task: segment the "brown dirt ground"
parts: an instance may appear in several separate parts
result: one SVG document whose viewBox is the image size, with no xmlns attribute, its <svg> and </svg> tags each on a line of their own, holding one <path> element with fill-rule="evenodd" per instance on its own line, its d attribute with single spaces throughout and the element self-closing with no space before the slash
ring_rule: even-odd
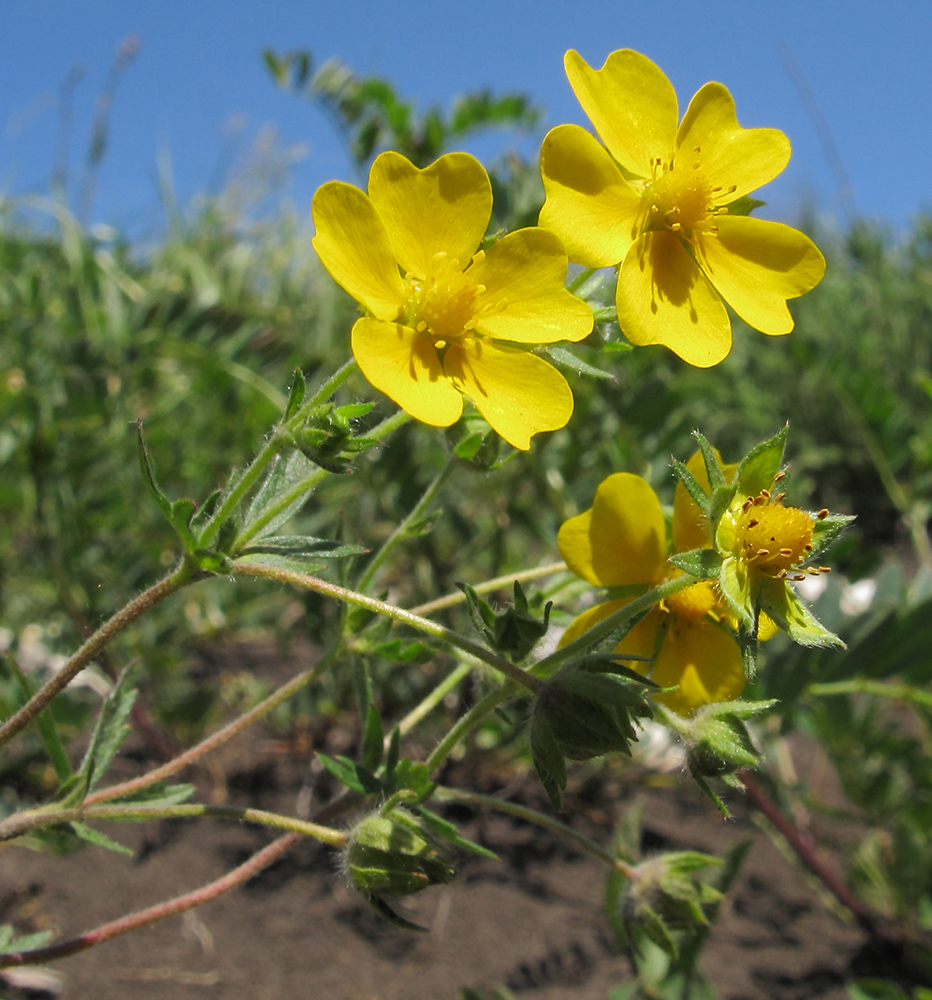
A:
<svg viewBox="0 0 932 1000">
<path fill-rule="evenodd" d="M 498 852 L 500 862 L 461 855 L 455 884 L 430 890 L 397 906 L 405 915 L 430 929 L 420 936 L 384 924 L 342 880 L 331 850 L 305 842 L 246 886 L 198 909 L 55 964 L 62 1000 L 141 998 L 145 1000 L 326 998 L 330 1000 L 455 1000 L 462 987 L 485 990 L 501 984 L 526 1000 L 604 1000 L 612 987 L 630 978 L 628 962 L 616 952 L 601 906 L 605 871 L 597 860 L 541 829 L 503 815 L 458 813 L 466 834 Z M 747 807 L 733 798 L 736 820 L 726 823 L 686 778 L 667 778 L 667 787 L 646 787 L 642 775 L 607 768 L 571 785 L 566 819 L 604 843 L 634 797 L 645 798 L 645 844 L 652 850 L 693 848 L 714 853 L 750 835 L 754 843 L 708 942 L 702 966 L 723 1000 L 845 1000 L 845 982 L 855 975 L 882 975 L 885 970 L 866 949 L 865 934 L 828 911 L 818 891 L 752 821 Z M 65 938 L 217 878 L 272 839 L 267 830 L 223 821 L 172 821 L 143 827 L 111 824 L 101 828 L 134 848 L 134 859 L 91 848 L 66 858 L 43 855 L 15 845 L 0 853 L 0 922 L 13 920 L 20 932 L 49 928 Z M 227 747 L 196 779 L 206 800 L 294 812 L 296 793 L 308 775 L 311 752 L 289 753 L 259 729 Z M 457 765 L 447 781 L 486 793 L 502 789 L 501 776 L 483 772 L 483 762 Z M 513 797 L 546 809 L 534 777 L 511 776 Z M 51 995 L 1 983 L 4 1000 Z M 138 771 L 131 754 L 115 764 L 114 780 Z"/>
</svg>

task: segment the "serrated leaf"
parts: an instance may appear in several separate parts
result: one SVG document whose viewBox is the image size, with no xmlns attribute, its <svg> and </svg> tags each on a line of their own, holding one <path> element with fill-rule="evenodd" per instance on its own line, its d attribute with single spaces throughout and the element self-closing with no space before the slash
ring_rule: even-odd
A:
<svg viewBox="0 0 932 1000">
<path fill-rule="evenodd" d="M 136 689 L 130 687 L 130 679 L 137 672 L 132 667 L 123 671 L 103 703 L 88 747 L 79 769 L 75 776 L 77 784 L 68 792 L 69 800 L 73 799 L 80 786 L 84 783 L 84 796 L 98 783 L 130 731 L 127 722 L 137 695 Z"/>
<path fill-rule="evenodd" d="M 131 849 L 82 822 L 72 821 L 70 826 L 77 836 L 86 841 L 95 845 L 114 852 L 124 854 L 131 857 L 135 854 Z"/>
<path fill-rule="evenodd" d="M 382 789 L 381 783 L 371 772 L 345 757 L 332 758 L 318 751 L 317 756 L 323 766 L 346 787 L 351 790 L 364 794 L 379 793 Z"/>
<path fill-rule="evenodd" d="M 557 366 L 571 370 L 579 374 L 603 380 L 615 381 L 617 377 L 614 373 L 600 369 L 583 361 L 567 349 L 560 347 L 551 347 L 541 352 L 549 357 Z"/>
<path fill-rule="evenodd" d="M 496 853 L 462 836 L 457 827 L 452 823 L 446 820 L 422 806 L 418 806 L 415 810 L 425 824 L 436 834 L 457 847 L 494 860 L 500 860 Z"/>
<path fill-rule="evenodd" d="M 722 557 L 712 549 L 696 549 L 685 552 L 677 553 L 669 557 L 668 561 L 673 565 L 681 569 L 686 573 L 698 579 L 712 579 L 719 576 L 722 565 Z"/>
<path fill-rule="evenodd" d="M 287 421 L 298 411 L 304 399 L 306 391 L 306 381 L 302 369 L 295 369 L 287 403 L 284 414 L 284 420 Z"/>
<path fill-rule="evenodd" d="M 788 425 L 785 425 L 776 435 L 754 447 L 739 464 L 736 476 L 737 486 L 743 496 L 756 496 L 763 490 L 771 489 L 775 477 L 780 471 L 783 461 Z"/>
</svg>

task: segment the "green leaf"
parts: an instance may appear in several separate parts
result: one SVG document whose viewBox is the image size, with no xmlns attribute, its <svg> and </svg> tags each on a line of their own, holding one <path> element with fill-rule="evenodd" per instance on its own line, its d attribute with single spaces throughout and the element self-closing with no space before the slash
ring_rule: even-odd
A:
<svg viewBox="0 0 932 1000">
<path fill-rule="evenodd" d="M 673 565 L 681 569 L 686 573 L 698 579 L 712 579 L 719 576 L 722 566 L 722 557 L 712 549 L 696 549 L 685 552 L 677 553 L 669 557 L 668 561 Z"/>
<path fill-rule="evenodd" d="M 656 691 L 660 690 L 659 685 L 634 669 L 625 666 L 618 662 L 618 654 L 605 653 L 587 656 L 580 660 L 574 662 L 573 667 L 581 671 L 600 672 L 622 677 Z M 643 657 L 629 654 L 625 654 L 624 659 L 628 661 L 635 661 L 652 662 L 653 657 Z"/>
<path fill-rule="evenodd" d="M 380 716 L 374 705 L 370 704 L 366 716 L 366 725 L 364 729 L 359 764 L 372 773 L 377 768 L 382 759 L 384 735 Z"/>
<path fill-rule="evenodd" d="M 45 748 L 51 761 L 59 782 L 64 782 L 71 778 L 72 772 L 66 752 L 59 736 L 51 709 L 47 706 L 35 719 Z M 2 656 L 3 661 L 7 663 L 26 700 L 30 699 L 35 692 L 32 684 L 20 668 L 15 658 L 7 651 Z"/>
<path fill-rule="evenodd" d="M 551 727 L 542 714 L 535 714 L 530 727 L 530 747 L 534 766 L 543 787 L 554 807 L 558 809 L 560 805 L 560 793 L 565 787 L 567 778 L 564 760 Z"/>
<path fill-rule="evenodd" d="M 428 662 L 435 654 L 434 648 L 422 642 L 405 642 L 399 638 L 378 644 L 367 652 L 393 662 L 416 664 L 422 664 Z"/>
<path fill-rule="evenodd" d="M 141 418 L 136 423 L 138 452 L 140 464 L 144 482 L 150 494 L 168 521 L 174 526 L 172 504 L 158 486 L 143 438 Z"/>
<path fill-rule="evenodd" d="M 306 381 L 302 369 L 295 369 L 292 384 L 290 389 L 288 401 L 286 406 L 283 420 L 288 421 L 298 411 L 304 399 L 306 391 Z"/>
<path fill-rule="evenodd" d="M 150 786 L 111 800 L 115 804 L 144 804 L 154 806 L 169 806 L 183 803 L 190 799 L 195 791 L 195 785 L 183 783 L 168 785 L 162 781 Z"/>
<path fill-rule="evenodd" d="M 455 825 L 422 806 L 417 806 L 414 810 L 422 820 L 434 833 L 443 838 L 455 846 L 493 860 L 499 860 L 499 856 L 492 851 L 462 836 Z"/>
<path fill-rule="evenodd" d="M 302 536 L 296 535 L 264 537 L 260 542 L 250 544 L 237 555 L 241 556 L 260 554 L 270 554 L 294 557 L 304 556 L 316 559 L 328 559 L 345 558 L 365 554 L 370 550 L 362 546 L 311 536 Z"/>
<path fill-rule="evenodd" d="M 124 854 L 131 857 L 135 854 L 131 849 L 82 822 L 72 821 L 70 825 L 73 831 L 82 839 L 95 845 L 114 852 Z"/>
<path fill-rule="evenodd" d="M 482 598 L 478 594 L 472 586 L 467 583 L 457 581 L 456 586 L 463 592 L 466 597 L 467 608 L 474 627 L 479 634 L 490 646 L 495 636 L 493 632 L 496 621 L 496 614 L 489 604 Z"/>
<path fill-rule="evenodd" d="M 737 488 L 743 496 L 755 497 L 763 490 L 770 490 L 782 466 L 788 429 L 786 424 L 776 435 L 754 447 L 739 464 L 736 476 Z"/>
<path fill-rule="evenodd" d="M 244 527 L 248 527 L 271 512 L 295 488 L 315 471 L 316 466 L 299 451 L 292 451 L 287 458 L 279 454 L 271 465 L 265 480 L 253 499 L 246 514 Z M 300 510 L 314 488 L 308 488 L 275 514 L 263 527 L 258 537 L 261 538 L 271 534 Z"/>
<path fill-rule="evenodd" d="M 396 784 L 399 789 L 408 789 L 415 792 L 418 800 L 423 800 L 432 795 L 436 785 L 430 778 L 430 773 L 425 763 L 421 762 L 414 762 L 406 757 L 399 761 L 395 771 Z"/>
<path fill-rule="evenodd" d="M 48 943 L 53 936 L 53 931 L 44 931 L 16 937 L 14 926 L 9 923 L 0 927 L 0 952 L 7 954 L 18 952 L 27 952 L 41 947 Z"/>
<path fill-rule="evenodd" d="M 559 347 L 550 347 L 540 352 L 549 357 L 558 367 L 570 370 L 579 374 L 603 380 L 616 381 L 617 377 L 614 373 L 600 369 L 585 362 L 565 348 Z"/>
<path fill-rule="evenodd" d="M 382 786 L 378 779 L 370 771 L 353 761 L 345 757 L 341 757 L 334 759 L 318 751 L 317 756 L 321 763 L 333 776 L 350 790 L 363 794 L 377 793 L 382 790 Z"/>
</svg>

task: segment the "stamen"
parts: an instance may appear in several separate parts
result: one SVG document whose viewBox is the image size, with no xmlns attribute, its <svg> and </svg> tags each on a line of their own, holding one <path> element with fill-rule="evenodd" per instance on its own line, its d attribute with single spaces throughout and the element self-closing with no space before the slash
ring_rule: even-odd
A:
<svg viewBox="0 0 932 1000">
<path fill-rule="evenodd" d="M 823 508 L 818 512 L 816 516 L 819 521 L 823 520 L 829 515 L 829 511 L 827 508 Z"/>
</svg>

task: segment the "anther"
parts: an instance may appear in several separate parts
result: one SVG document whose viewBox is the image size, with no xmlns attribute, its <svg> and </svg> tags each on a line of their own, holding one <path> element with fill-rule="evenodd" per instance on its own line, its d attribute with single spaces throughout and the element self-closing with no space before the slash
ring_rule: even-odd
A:
<svg viewBox="0 0 932 1000">
<path fill-rule="evenodd" d="M 752 528 L 756 526 L 760 523 L 758 519 L 750 519 L 747 523 L 747 528 Z"/>
<path fill-rule="evenodd" d="M 794 554 L 792 549 L 783 547 L 779 551 L 780 555 L 784 557 L 790 557 Z"/>
<path fill-rule="evenodd" d="M 760 496 L 768 500 L 771 498 L 771 492 L 765 488 L 760 491 Z"/>
<path fill-rule="evenodd" d="M 773 484 L 781 480 L 786 477 L 787 473 L 785 471 L 781 471 L 776 474 L 773 478 Z"/>
<path fill-rule="evenodd" d="M 832 568 L 828 566 L 818 566 L 818 573 L 830 573 Z"/>
<path fill-rule="evenodd" d="M 701 147 L 697 145 L 698 146 L 693 147 L 693 151 L 698 155 L 701 151 Z"/>
<path fill-rule="evenodd" d="M 829 511 L 827 508 L 823 508 L 818 512 L 816 516 L 819 521 L 823 520 L 829 515 Z"/>
<path fill-rule="evenodd" d="M 795 581 L 804 581 L 806 578 L 805 574 L 793 574 L 795 575 L 791 578 Z"/>
<path fill-rule="evenodd" d="M 785 492 L 782 492 L 773 497 L 773 503 L 780 503 L 786 496 Z"/>
<path fill-rule="evenodd" d="M 698 160 L 692 164 L 692 169 L 697 170 L 700 168 L 701 164 Z"/>
<path fill-rule="evenodd" d="M 776 579 L 785 579 L 787 576 L 787 569 L 780 569 L 776 575 Z"/>
<path fill-rule="evenodd" d="M 670 227 L 672 231 L 677 232 L 682 231 L 682 225 L 678 222 L 673 222 Z"/>
</svg>

